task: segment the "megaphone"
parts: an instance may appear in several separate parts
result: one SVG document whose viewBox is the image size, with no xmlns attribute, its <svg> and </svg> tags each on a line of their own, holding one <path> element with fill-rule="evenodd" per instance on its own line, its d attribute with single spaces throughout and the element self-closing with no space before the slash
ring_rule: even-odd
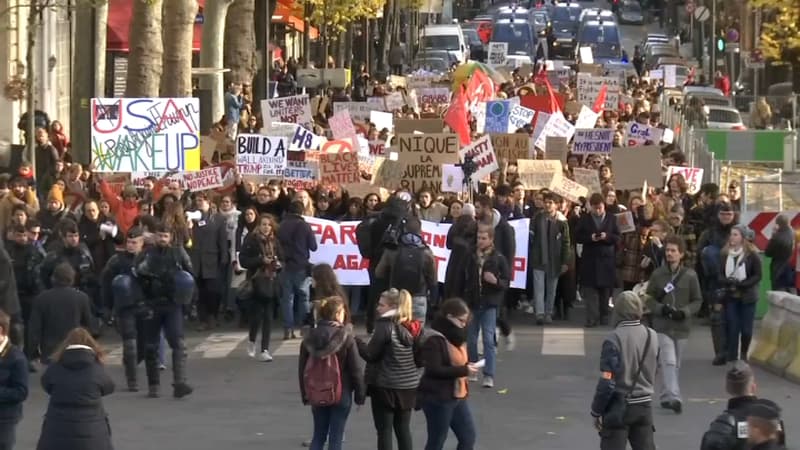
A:
<svg viewBox="0 0 800 450">
<path fill-rule="evenodd" d="M 112 223 L 108 222 L 106 223 L 101 224 L 99 228 L 101 233 L 104 233 L 113 238 L 117 236 L 118 231 L 118 226 Z"/>
<path fill-rule="evenodd" d="M 187 220 L 194 221 L 198 221 L 202 219 L 202 212 L 198 210 L 194 211 L 189 211 L 185 212 Z"/>
</svg>

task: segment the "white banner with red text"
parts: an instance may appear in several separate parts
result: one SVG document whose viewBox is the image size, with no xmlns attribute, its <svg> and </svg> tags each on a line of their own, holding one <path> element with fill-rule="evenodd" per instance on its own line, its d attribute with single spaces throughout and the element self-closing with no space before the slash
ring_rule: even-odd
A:
<svg viewBox="0 0 800 450">
<path fill-rule="evenodd" d="M 304 217 L 314 233 L 318 244 L 318 251 L 311 253 L 310 262 L 314 264 L 328 263 L 333 267 L 340 284 L 351 286 L 365 286 L 370 284 L 368 273 L 369 260 L 360 256 L 357 243 L 356 231 L 359 221 L 348 221 L 338 222 L 310 217 Z M 512 264 L 512 273 L 511 288 L 525 289 L 528 263 L 529 218 L 509 221 L 514 231 L 516 246 L 516 255 Z M 450 251 L 446 246 L 447 235 L 451 225 L 422 221 L 422 236 L 425 242 L 431 249 L 435 258 L 439 282 L 444 282 Z"/>
</svg>

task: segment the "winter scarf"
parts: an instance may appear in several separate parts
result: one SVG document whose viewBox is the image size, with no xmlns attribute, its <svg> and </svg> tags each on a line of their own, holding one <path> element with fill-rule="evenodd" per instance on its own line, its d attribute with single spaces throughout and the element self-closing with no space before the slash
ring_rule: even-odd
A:
<svg viewBox="0 0 800 450">
<path fill-rule="evenodd" d="M 735 250 L 733 249 L 729 250 L 726 260 L 725 272 L 726 278 L 732 278 L 738 281 L 746 280 L 747 276 L 745 264 L 744 248 L 740 248 Z"/>
</svg>

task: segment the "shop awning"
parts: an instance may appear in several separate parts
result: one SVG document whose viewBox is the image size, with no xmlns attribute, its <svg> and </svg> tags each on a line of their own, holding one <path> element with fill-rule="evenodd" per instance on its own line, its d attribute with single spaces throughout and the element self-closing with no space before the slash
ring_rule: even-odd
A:
<svg viewBox="0 0 800 450">
<path fill-rule="evenodd" d="M 278 0 L 278 2 L 274 13 L 272 17 L 272 23 L 277 24 L 283 24 L 299 32 L 305 32 L 305 26 L 303 18 L 304 12 L 303 6 L 300 3 L 293 0 Z M 311 39 L 316 39 L 319 34 L 317 29 L 312 26 L 309 31 L 309 35 Z"/>
<path fill-rule="evenodd" d="M 134 0 L 109 0 L 108 4 L 107 47 L 107 51 L 129 52 L 129 31 L 133 13 L 133 4 Z M 205 0 L 197 0 L 200 7 L 194 28 L 193 47 L 193 51 L 199 51 L 201 43 L 202 24 L 204 20 L 202 13 Z"/>
</svg>

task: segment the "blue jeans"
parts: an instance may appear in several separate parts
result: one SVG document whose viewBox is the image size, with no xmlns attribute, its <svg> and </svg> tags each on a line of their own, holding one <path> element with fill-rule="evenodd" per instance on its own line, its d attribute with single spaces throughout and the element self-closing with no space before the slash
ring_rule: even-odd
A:
<svg viewBox="0 0 800 450">
<path fill-rule="evenodd" d="M 303 321 L 306 317 L 310 310 L 310 283 L 306 271 L 290 271 L 284 270 L 280 276 L 282 289 L 281 306 L 284 325 L 284 329 L 291 329 L 302 325 Z"/>
<path fill-rule="evenodd" d="M 726 321 L 727 339 L 727 356 L 728 360 L 735 360 L 740 359 L 739 354 L 739 344 L 741 340 L 741 359 L 746 359 L 751 339 L 752 339 L 756 306 L 756 302 L 748 303 L 728 300 L 724 308 Z"/>
<path fill-rule="evenodd" d="M 533 294 L 535 311 L 537 315 L 545 315 L 552 316 L 553 312 L 559 278 L 559 274 L 553 277 L 548 277 L 547 272 L 541 270 L 533 269 Z"/>
<path fill-rule="evenodd" d="M 477 341 L 479 332 L 482 331 L 483 349 L 484 356 L 486 360 L 486 364 L 483 370 L 483 375 L 494 377 L 496 365 L 496 329 L 497 307 L 493 306 L 483 306 L 473 310 L 473 316 L 467 327 L 468 337 L 467 341 L 469 361 L 474 362 L 478 361 Z"/>
<path fill-rule="evenodd" d="M 422 408 L 426 418 L 427 430 L 427 440 L 424 450 L 442 450 L 446 441 L 449 430 L 452 429 L 458 441 L 457 450 L 473 450 L 476 440 L 476 430 L 467 399 L 442 401 L 427 400 L 422 402 Z"/>
<path fill-rule="evenodd" d="M 328 450 L 341 450 L 343 437 L 346 423 L 352 404 L 352 392 L 343 392 L 341 401 L 336 405 L 325 407 L 312 407 L 312 411 L 314 426 L 312 441 L 310 447 L 311 450 L 323 450 L 327 439 L 328 443 Z"/>
</svg>

